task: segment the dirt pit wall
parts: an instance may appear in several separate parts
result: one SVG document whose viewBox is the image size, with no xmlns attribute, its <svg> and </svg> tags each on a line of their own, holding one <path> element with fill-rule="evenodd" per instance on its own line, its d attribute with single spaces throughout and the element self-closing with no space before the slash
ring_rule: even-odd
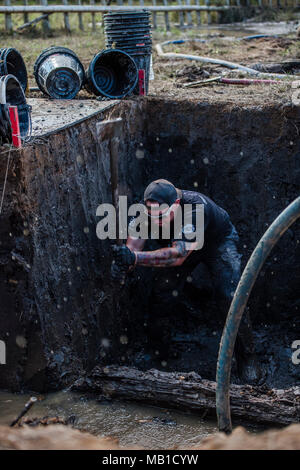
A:
<svg viewBox="0 0 300 470">
<path fill-rule="evenodd" d="M 298 107 L 244 107 L 186 101 L 148 98 L 124 101 L 116 107 L 47 137 L 13 154 L 1 223 L 1 284 L 2 312 L 0 320 L 0 338 L 6 342 L 7 364 L 1 365 L 0 386 L 4 388 L 46 390 L 67 385 L 85 371 L 100 363 L 117 363 L 134 365 L 146 369 L 157 365 L 155 358 L 144 354 L 149 305 L 151 301 L 151 270 L 139 268 L 122 290 L 110 280 L 110 241 L 100 241 L 96 235 L 96 209 L 101 202 L 111 202 L 109 155 L 108 145 L 98 140 L 96 125 L 101 119 L 122 116 L 124 125 L 119 154 L 119 194 L 127 195 L 129 202 L 139 202 L 146 184 L 157 178 L 168 178 L 179 188 L 200 190 L 227 210 L 239 232 L 244 264 L 269 224 L 299 193 L 300 111 Z M 289 386 L 299 382 L 300 370 L 291 362 L 292 342 L 300 338 L 299 309 L 299 221 L 283 237 L 269 258 L 255 286 L 249 305 L 256 333 L 258 354 L 267 371 L 267 384 L 279 386 Z M 168 370 L 195 370 L 207 379 L 214 379 L 217 353 L 222 326 L 205 267 L 200 267 L 187 291 L 188 314 L 179 308 L 166 326 L 172 331 L 172 348 L 176 351 L 162 367 Z M 2 158 L 0 165 L 1 183 L 4 179 L 6 158 Z"/>
</svg>

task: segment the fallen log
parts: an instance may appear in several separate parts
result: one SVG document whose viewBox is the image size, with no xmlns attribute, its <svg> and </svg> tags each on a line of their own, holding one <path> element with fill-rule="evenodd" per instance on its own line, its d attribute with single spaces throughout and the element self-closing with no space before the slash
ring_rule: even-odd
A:
<svg viewBox="0 0 300 470">
<path fill-rule="evenodd" d="M 215 397 L 216 383 L 202 378 L 194 372 L 187 373 L 173 372 L 165 372 L 153 369 L 144 372 L 134 368 L 113 366 L 97 366 L 85 377 L 80 378 L 70 388 L 75 391 L 97 393 L 102 398 L 116 398 L 140 402 L 163 407 L 178 408 L 185 411 L 192 411 L 203 415 L 215 415 Z M 266 424 L 285 425 L 300 422 L 300 387 L 294 387 L 283 390 L 269 389 L 265 386 L 236 385 L 232 384 L 230 389 L 231 407 L 232 416 Z"/>
</svg>

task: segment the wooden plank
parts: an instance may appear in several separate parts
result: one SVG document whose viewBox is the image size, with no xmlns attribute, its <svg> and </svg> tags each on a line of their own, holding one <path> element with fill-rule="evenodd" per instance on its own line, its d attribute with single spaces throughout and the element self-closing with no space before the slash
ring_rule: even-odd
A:
<svg viewBox="0 0 300 470">
<path fill-rule="evenodd" d="M 181 11 L 179 11 L 179 25 L 180 29 L 183 29 L 184 27 L 184 13 Z M 182 6 L 182 0 L 177 0 L 178 5 Z"/>
<path fill-rule="evenodd" d="M 13 31 L 13 28 L 12 17 L 10 13 L 6 13 L 8 14 L 5 14 L 5 27 L 6 31 L 11 32 Z M 5 4 L 6 6 L 10 6 L 11 5 L 11 1 L 9 0 L 5 0 Z"/>
<path fill-rule="evenodd" d="M 24 23 L 28 23 L 29 21 L 29 16 L 27 12 L 25 12 L 23 17 L 24 19 Z M 24 0 L 24 5 L 27 6 L 28 6 L 28 0 Z"/>
<path fill-rule="evenodd" d="M 27 8 L 25 5 L 11 6 L 0 6 L 0 13 L 25 13 L 23 12 L 32 13 L 106 13 L 110 11 L 125 11 L 136 10 L 137 6 L 123 6 L 99 5 L 47 5 L 46 1 L 47 6 L 39 5 L 29 5 Z M 147 6 L 147 10 L 151 11 L 169 13 L 175 11 L 205 11 L 209 12 L 216 11 L 224 11 L 228 10 L 229 6 L 217 6 L 213 5 L 209 6 L 199 5 L 184 5 L 180 6 L 178 5 L 170 6 L 166 5 L 157 5 L 155 6 L 151 5 Z"/>
<path fill-rule="evenodd" d="M 101 24 L 101 28 L 104 32 L 104 17 L 102 12 Z M 103 5 L 107 5 L 107 1 L 105 0 L 101 0 L 101 4 Z"/>
<path fill-rule="evenodd" d="M 51 30 L 49 18 L 46 18 L 46 19 L 42 21 L 42 29 L 44 33 L 45 34 L 49 34 L 49 33 Z M 41 4 L 46 7 L 48 7 L 48 0 L 41 0 Z M 42 13 L 46 13 L 43 9 Z M 27 8 L 29 8 L 28 6 Z"/>
<path fill-rule="evenodd" d="M 189 11 L 186 12 L 187 24 L 189 28 L 193 27 L 192 16 L 191 12 Z M 191 5 L 191 0 L 185 0 L 186 5 Z"/>
<path fill-rule="evenodd" d="M 71 29 L 69 19 L 69 14 L 70 13 L 66 12 L 64 14 L 64 25 L 67 32 L 70 33 L 71 31 Z M 68 4 L 68 0 L 63 0 L 63 4 L 67 6 Z"/>
<path fill-rule="evenodd" d="M 38 23 L 38 22 L 42 21 L 49 18 L 47 17 L 52 13 L 46 13 L 48 14 L 44 14 L 22 25 L 17 28 L 17 31 L 21 30 L 26 29 L 26 28 Z"/>
<path fill-rule="evenodd" d="M 167 11 L 164 14 L 165 19 L 165 23 L 166 29 L 167 31 L 171 31 L 170 30 L 169 15 Z M 163 0 L 164 5 L 167 6 L 168 6 L 168 0 Z"/>
<path fill-rule="evenodd" d="M 82 31 L 84 31 L 84 26 L 83 21 L 82 14 L 80 11 L 78 14 L 78 21 L 79 29 Z M 77 0 L 78 5 L 81 5 L 81 0 Z"/>
<path fill-rule="evenodd" d="M 207 24 L 211 24 L 211 16 L 210 11 L 207 11 Z M 210 0 L 205 0 L 205 4 L 208 8 L 210 5 Z"/>
<path fill-rule="evenodd" d="M 93 11 L 91 15 L 92 19 L 92 30 L 95 31 L 96 31 L 96 25 L 95 14 Z M 90 5 L 93 6 L 95 5 L 95 0 L 90 0 Z"/>
<path fill-rule="evenodd" d="M 0 13 L 22 13 L 26 12 L 31 13 L 61 13 L 65 12 L 72 13 L 84 12 L 97 13 L 104 13 L 112 11 L 125 11 L 136 10 L 137 6 L 124 6 L 98 5 L 92 4 L 94 5 L 48 5 L 44 7 L 42 5 L 38 6 L 30 5 L 28 7 L 24 5 L 12 6 L 0 6 Z M 162 12 L 185 11 L 206 11 L 211 12 L 224 11 L 228 10 L 228 6 L 213 6 L 193 5 L 171 6 L 161 5 L 151 6 L 147 6 L 148 11 Z"/>
<path fill-rule="evenodd" d="M 200 27 L 201 27 L 202 20 L 201 19 L 201 13 L 200 11 L 196 11 L 197 19 L 197 26 Z M 200 0 L 196 0 L 195 2 L 198 7 L 200 4 Z"/>
</svg>

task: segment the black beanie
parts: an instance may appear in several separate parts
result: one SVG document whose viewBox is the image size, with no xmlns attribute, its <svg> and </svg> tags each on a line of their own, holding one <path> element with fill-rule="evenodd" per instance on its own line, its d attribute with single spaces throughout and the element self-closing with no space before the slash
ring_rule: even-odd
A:
<svg viewBox="0 0 300 470">
<path fill-rule="evenodd" d="M 144 195 L 144 203 L 148 200 L 152 200 L 162 204 L 166 203 L 170 207 L 178 198 L 178 194 L 176 189 L 174 185 L 170 182 L 163 179 L 154 181 L 149 184 L 145 190 Z"/>
</svg>

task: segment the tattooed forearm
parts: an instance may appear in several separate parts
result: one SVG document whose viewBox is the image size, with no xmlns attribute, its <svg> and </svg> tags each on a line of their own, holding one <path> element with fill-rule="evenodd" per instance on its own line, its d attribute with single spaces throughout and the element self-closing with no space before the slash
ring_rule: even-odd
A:
<svg viewBox="0 0 300 470">
<path fill-rule="evenodd" d="M 136 264 L 142 266 L 158 267 L 175 266 L 178 264 L 178 255 L 176 250 L 172 248 L 165 248 L 157 250 L 148 252 L 136 252 L 137 260 Z"/>
<path fill-rule="evenodd" d="M 186 247 L 186 243 L 183 241 L 177 241 L 173 243 L 173 247 L 176 248 L 179 254 L 179 256 L 184 257 L 186 257 L 187 256 L 189 252 Z"/>
<path fill-rule="evenodd" d="M 180 265 L 188 254 L 188 252 L 185 247 L 185 242 L 176 242 L 173 246 L 174 247 L 158 249 L 160 250 L 141 252 L 142 251 L 136 252 L 137 261 L 136 264 L 141 266 L 160 267 L 169 267 L 176 266 Z"/>
</svg>

